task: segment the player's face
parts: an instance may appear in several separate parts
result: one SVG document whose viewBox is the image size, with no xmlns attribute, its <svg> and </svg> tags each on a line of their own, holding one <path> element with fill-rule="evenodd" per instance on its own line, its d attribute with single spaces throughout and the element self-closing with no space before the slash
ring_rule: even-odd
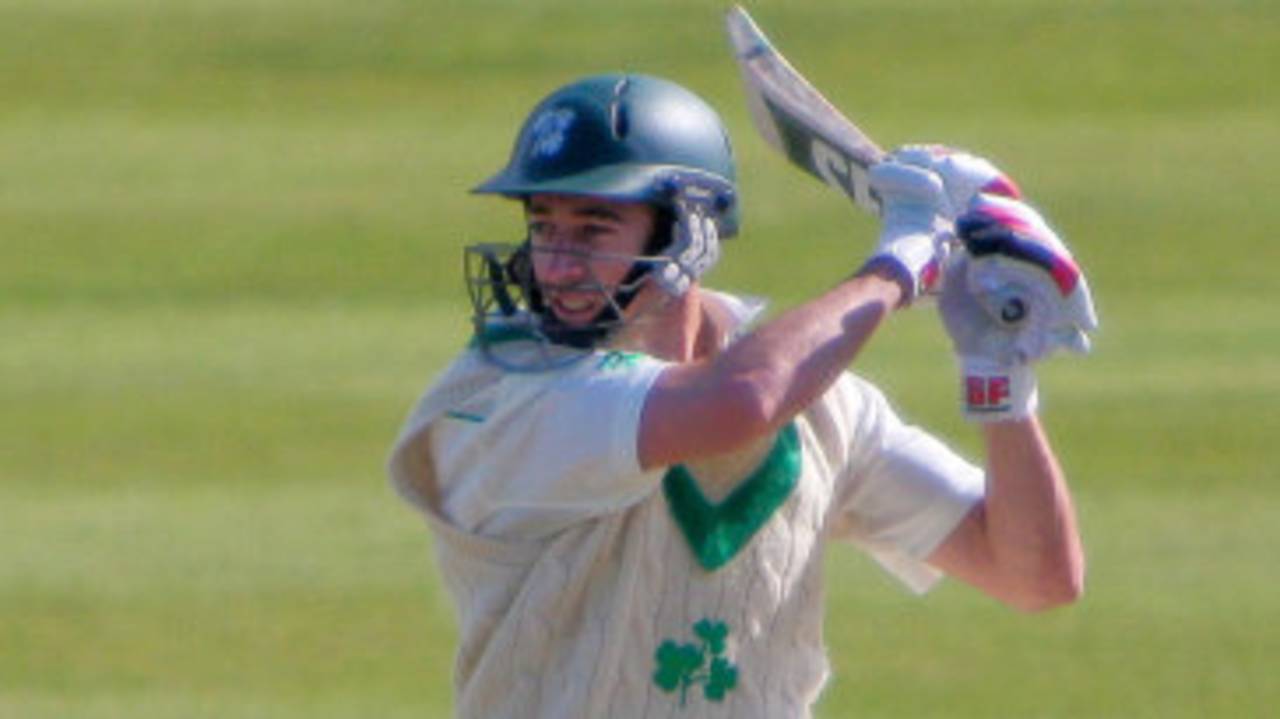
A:
<svg viewBox="0 0 1280 719">
<path fill-rule="evenodd" d="M 526 204 L 526 216 L 531 246 L 534 272 L 545 302 L 559 320 L 570 326 L 587 326 L 609 305 L 609 298 L 627 274 L 636 256 L 642 253 L 654 228 L 654 209 L 647 204 L 565 195 L 532 195 Z"/>
</svg>

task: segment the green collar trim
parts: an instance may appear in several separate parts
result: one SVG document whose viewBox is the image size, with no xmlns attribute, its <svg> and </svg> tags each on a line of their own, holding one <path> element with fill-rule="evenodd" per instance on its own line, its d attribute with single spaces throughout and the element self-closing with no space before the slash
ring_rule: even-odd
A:
<svg viewBox="0 0 1280 719">
<path fill-rule="evenodd" d="M 799 438 L 795 423 L 790 423 L 780 432 L 773 447 L 763 463 L 719 504 L 714 504 L 707 499 L 686 467 L 679 465 L 672 466 L 664 476 L 663 487 L 672 516 L 684 535 L 700 565 L 708 571 L 714 571 L 734 558 L 786 500 L 796 485 L 801 469 L 801 455 Z"/>
<path fill-rule="evenodd" d="M 538 338 L 537 334 L 528 327 L 487 324 L 473 335 L 469 343 L 470 348 L 475 348 L 483 345 L 494 345 L 508 342 L 526 340 L 534 340 Z"/>
</svg>

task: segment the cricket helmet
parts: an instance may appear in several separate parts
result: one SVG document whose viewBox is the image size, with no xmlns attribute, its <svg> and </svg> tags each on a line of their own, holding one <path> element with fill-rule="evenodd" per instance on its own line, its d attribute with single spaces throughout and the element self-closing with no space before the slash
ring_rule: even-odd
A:
<svg viewBox="0 0 1280 719">
<path fill-rule="evenodd" d="M 473 190 L 477 193 L 523 197 L 537 193 L 572 194 L 644 202 L 668 208 L 678 193 L 691 188 L 708 197 L 707 203 L 721 238 L 735 235 L 738 224 L 735 169 L 728 135 L 717 113 L 696 94 L 668 80 L 640 74 L 611 74 L 586 77 L 556 90 L 539 103 L 529 115 L 517 137 L 507 166 Z"/>
<path fill-rule="evenodd" d="M 473 306 L 477 345 L 488 355 L 511 369 L 540 369 L 555 363 L 546 359 L 564 348 L 591 350 L 625 324 L 624 312 L 646 282 L 654 278 L 667 294 L 677 296 L 716 262 L 719 238 L 735 235 L 738 224 L 735 168 L 727 132 L 715 111 L 697 95 L 668 80 L 639 74 L 610 74 L 586 77 L 552 92 L 533 109 L 518 134 L 508 162 L 500 172 L 474 188 L 473 192 L 525 199 L 534 194 L 564 194 L 650 204 L 656 208 L 655 231 L 642 256 L 636 256 L 627 276 L 615 286 L 590 285 L 608 299 L 608 307 L 588 326 L 567 327 L 545 304 L 532 268 L 531 253 L 537 251 L 528 240 L 519 245 L 481 244 L 468 247 L 466 273 Z M 510 337 L 530 337 L 542 344 L 529 363 L 512 360 Z M 689 250 L 695 230 L 701 253 Z M 545 345 L 555 345 L 557 352 L 549 353 Z"/>
</svg>

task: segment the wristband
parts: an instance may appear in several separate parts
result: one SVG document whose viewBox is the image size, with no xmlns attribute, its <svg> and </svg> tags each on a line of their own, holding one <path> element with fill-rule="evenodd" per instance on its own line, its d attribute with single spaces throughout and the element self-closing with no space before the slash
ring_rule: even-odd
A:
<svg viewBox="0 0 1280 719">
<path fill-rule="evenodd" d="M 937 284 L 941 274 L 931 236 L 919 236 L 906 238 L 880 250 L 869 258 L 857 273 L 864 274 L 877 269 L 885 269 L 896 279 L 903 289 L 902 305 L 908 305 L 922 294 L 932 291 Z"/>
<path fill-rule="evenodd" d="M 1038 408 L 1037 378 L 1030 364 L 1006 365 L 984 357 L 967 356 L 960 359 L 961 369 L 961 397 L 964 416 L 969 421 L 985 423 L 1024 419 L 1035 414 Z"/>
</svg>

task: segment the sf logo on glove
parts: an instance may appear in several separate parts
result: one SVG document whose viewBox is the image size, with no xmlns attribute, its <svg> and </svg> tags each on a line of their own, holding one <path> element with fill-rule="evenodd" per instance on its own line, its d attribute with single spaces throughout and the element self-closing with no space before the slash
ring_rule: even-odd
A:
<svg viewBox="0 0 1280 719">
<path fill-rule="evenodd" d="M 966 389 L 966 401 L 970 411 L 981 412 L 992 412 L 1001 411 L 1009 408 L 1011 395 L 1011 384 L 1009 376 L 968 376 L 965 381 Z"/>
</svg>

